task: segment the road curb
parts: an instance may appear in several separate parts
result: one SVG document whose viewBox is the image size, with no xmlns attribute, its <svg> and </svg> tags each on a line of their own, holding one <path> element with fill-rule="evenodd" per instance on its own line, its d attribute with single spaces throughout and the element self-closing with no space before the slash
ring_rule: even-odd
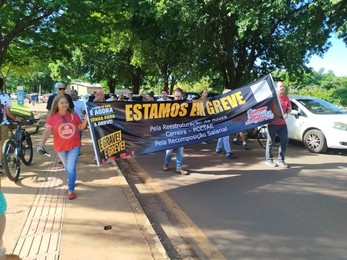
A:
<svg viewBox="0 0 347 260">
<path fill-rule="evenodd" d="M 111 164 L 115 169 L 118 173 L 120 178 L 119 180 L 124 194 L 127 199 L 136 219 L 137 223 L 146 239 L 147 242 L 153 257 L 153 259 L 169 259 L 169 258 L 165 249 L 149 220 L 132 190 L 118 165 L 114 160 Z"/>
</svg>

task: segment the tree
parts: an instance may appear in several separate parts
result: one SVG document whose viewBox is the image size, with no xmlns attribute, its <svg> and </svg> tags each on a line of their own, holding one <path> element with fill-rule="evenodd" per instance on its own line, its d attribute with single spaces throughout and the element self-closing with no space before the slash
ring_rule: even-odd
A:
<svg viewBox="0 0 347 260">
<path fill-rule="evenodd" d="M 31 58 L 42 59 L 54 69 L 53 74 L 55 79 L 76 78 L 88 78 L 92 81 L 106 82 L 111 90 L 124 86 L 132 86 L 134 93 L 150 84 L 161 84 L 165 88 L 169 88 L 169 77 L 173 75 L 176 80 L 172 81 L 171 90 L 176 82 L 192 84 L 204 79 L 213 87 L 237 88 L 265 74 L 284 71 L 301 86 L 310 70 L 304 66 L 313 54 L 323 54 L 329 47 L 329 34 L 335 30 L 343 37 L 343 29 L 346 24 L 345 7 L 341 1 L 319 0 L 296 1 L 288 0 L 248 0 L 221 1 L 216 0 L 138 1 L 97 1 L 37 1 L 29 0 L 24 3 L 1 1 L 0 6 L 1 37 L 0 70 L 4 60 L 16 65 L 27 66 Z M 23 30 L 14 29 L 20 24 Z"/>
<path fill-rule="evenodd" d="M 0 22 L 1 26 L 0 37 L 0 72 L 6 60 L 16 65 L 25 63 L 25 58 L 30 56 L 28 55 L 19 55 L 31 48 L 35 48 L 44 34 L 44 30 L 49 30 L 51 25 L 53 24 L 52 21 L 55 17 L 60 15 L 60 11 L 62 10 L 64 1 L 59 0 L 49 1 L 39 1 L 35 0 L 23 1 L 8 1 L 4 0 L 0 2 Z"/>
<path fill-rule="evenodd" d="M 12 92 L 16 92 L 17 86 L 25 86 L 25 91 L 29 92 L 39 92 L 39 87 L 41 84 L 41 89 L 42 93 L 50 93 L 53 85 L 53 81 L 50 75 L 50 71 L 45 63 L 39 60 L 31 59 L 30 62 L 30 66 L 17 66 L 11 63 L 7 63 L 3 66 L 3 70 L 7 76 L 6 75 L 7 81 L 7 91 L 8 93 Z"/>
<path fill-rule="evenodd" d="M 338 1 L 329 1 L 333 4 L 327 6 L 327 11 L 329 12 L 329 16 L 330 18 L 328 22 L 329 27 L 335 28 L 334 29 L 334 30 L 339 38 L 342 38 L 346 45 L 347 45 L 347 8 L 346 1 L 340 0 L 336 0 Z"/>
<path fill-rule="evenodd" d="M 347 106 L 347 77 L 337 77 L 330 71 L 325 73 L 323 68 L 318 71 L 314 71 L 309 73 L 305 73 L 303 78 L 299 80 L 295 78 L 289 76 L 289 74 L 285 71 L 278 72 L 273 74 L 273 78 L 276 80 L 281 80 L 285 82 L 286 88 L 287 93 L 291 95 L 303 95 L 316 97 L 324 99 L 328 101 L 337 105 Z"/>
<path fill-rule="evenodd" d="M 158 2 L 148 1 L 143 1 L 132 4 L 129 14 L 129 21 L 127 31 L 131 31 L 132 41 L 131 41 L 134 52 L 132 63 L 137 66 L 142 68 L 142 71 L 146 71 L 146 75 L 150 75 L 150 77 L 156 77 L 158 82 L 164 83 L 162 87 L 172 93 L 174 87 L 176 82 L 175 79 L 181 77 L 186 73 L 185 70 L 186 66 L 181 66 L 189 57 L 189 51 L 186 43 L 189 42 L 189 38 L 180 38 L 179 30 L 182 26 L 179 11 L 180 6 L 174 1 L 162 1 Z"/>
<path fill-rule="evenodd" d="M 62 3 L 66 1 L 53 0 L 55 1 L 39 1 L 35 0 L 27 1 L 7 1 L 5 0 L 0 2 L 0 22 L 1 26 L 0 41 L 0 68 L 1 68 L 6 58 L 10 59 L 6 55 L 11 44 L 18 44 L 23 47 L 23 45 L 31 46 L 37 44 L 37 40 L 40 39 L 40 35 L 44 30 L 48 30 L 52 23 L 52 19 L 60 15 L 59 11 L 63 9 Z"/>
<path fill-rule="evenodd" d="M 184 35 L 191 35 L 192 44 L 195 48 L 197 53 L 194 62 L 198 71 L 217 72 L 223 80 L 226 88 L 237 88 L 263 75 L 273 71 L 286 69 L 291 74 L 297 74 L 304 71 L 304 65 L 311 55 L 325 52 L 329 46 L 327 40 L 333 28 L 328 26 L 330 10 L 334 9 L 334 4 L 329 1 L 287 1 L 256 1 L 245 1 L 241 0 L 229 1 L 208 0 L 204 1 L 183 1 L 179 2 L 182 6 L 180 15 L 186 26 Z"/>
<path fill-rule="evenodd" d="M 143 72 L 140 67 L 135 64 L 134 57 L 135 56 L 131 38 L 132 33 L 126 29 L 129 27 L 127 22 L 128 12 L 123 10 L 117 3 L 117 1 L 107 2 L 101 1 L 69 3 L 69 12 L 55 20 L 56 25 L 64 29 L 57 32 L 61 41 L 69 42 L 71 44 L 63 46 L 60 50 L 64 50 L 64 56 L 55 60 L 51 67 L 54 71 L 54 78 L 66 78 L 68 71 L 71 78 L 87 78 L 92 82 L 107 82 L 110 92 L 115 92 L 116 87 L 127 86 L 132 86 L 134 93 L 138 92 L 143 79 Z M 57 38 L 57 34 L 53 37 Z"/>
</svg>

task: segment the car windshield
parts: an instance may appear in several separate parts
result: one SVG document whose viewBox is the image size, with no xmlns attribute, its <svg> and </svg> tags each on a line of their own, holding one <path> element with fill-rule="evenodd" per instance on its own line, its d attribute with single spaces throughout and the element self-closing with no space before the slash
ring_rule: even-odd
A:
<svg viewBox="0 0 347 260">
<path fill-rule="evenodd" d="M 320 99 L 301 99 L 299 100 L 298 100 L 301 104 L 311 112 L 315 114 L 346 114 L 347 112 L 328 102 Z"/>
</svg>

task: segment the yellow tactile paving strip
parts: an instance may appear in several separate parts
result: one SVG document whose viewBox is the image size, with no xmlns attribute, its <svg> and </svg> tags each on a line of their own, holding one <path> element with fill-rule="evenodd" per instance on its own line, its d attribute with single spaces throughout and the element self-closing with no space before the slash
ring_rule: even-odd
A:
<svg viewBox="0 0 347 260">
<path fill-rule="evenodd" d="M 65 177 L 65 172 L 62 166 L 58 163 L 58 159 L 55 154 L 45 175 L 45 180 L 39 189 L 25 223 L 20 236 L 17 242 L 13 253 L 18 255 L 24 260 L 31 260 L 35 259 L 40 260 L 50 260 L 59 259 L 60 248 L 62 235 L 62 228 L 64 216 L 64 212 L 66 201 L 66 188 L 67 181 Z"/>
</svg>

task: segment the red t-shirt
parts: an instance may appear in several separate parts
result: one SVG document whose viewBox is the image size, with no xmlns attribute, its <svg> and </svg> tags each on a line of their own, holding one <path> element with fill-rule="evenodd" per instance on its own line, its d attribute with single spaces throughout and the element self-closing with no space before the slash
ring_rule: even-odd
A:
<svg viewBox="0 0 347 260">
<path fill-rule="evenodd" d="M 291 106 L 291 105 L 289 97 L 286 95 L 280 95 L 282 96 L 278 96 L 278 98 L 280 102 L 283 112 L 284 113 L 286 113 L 287 109 L 292 107 Z M 269 124 L 270 125 L 281 125 L 286 124 L 286 120 L 282 118 L 275 118 L 274 121 Z"/>
<path fill-rule="evenodd" d="M 51 129 L 53 131 L 54 139 L 54 149 L 56 152 L 72 150 L 73 147 L 81 147 L 81 142 L 80 137 L 78 131 L 78 127 L 82 122 L 79 117 L 68 112 L 63 116 L 56 112 L 56 113 L 50 115 L 47 119 L 45 124 L 45 128 Z"/>
</svg>

